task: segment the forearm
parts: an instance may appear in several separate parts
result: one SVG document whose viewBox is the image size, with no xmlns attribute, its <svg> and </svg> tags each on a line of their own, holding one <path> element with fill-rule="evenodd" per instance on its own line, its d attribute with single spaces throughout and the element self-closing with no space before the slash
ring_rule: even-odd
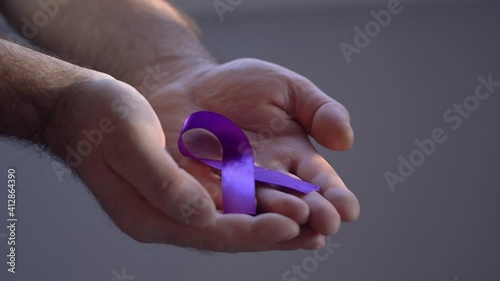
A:
<svg viewBox="0 0 500 281">
<path fill-rule="evenodd" d="M 163 0 L 71 0 L 66 4 L 57 4 L 59 12 L 51 18 L 46 26 L 39 28 L 38 33 L 31 40 L 41 47 L 49 49 L 59 55 L 73 59 L 84 65 L 88 65 L 100 71 L 110 74 L 116 78 L 136 86 L 142 82 L 146 67 L 162 67 L 161 72 L 169 71 L 169 77 L 164 80 L 173 80 L 193 66 L 213 61 L 213 59 L 201 44 L 197 36 L 196 28 L 187 17 Z M 3 5 L 11 22 L 20 29 L 23 27 L 22 17 L 32 18 L 35 13 L 41 10 L 36 0 L 6 0 Z"/>
<path fill-rule="evenodd" d="M 71 93 L 73 88 L 78 85 L 102 75 L 98 73 L 75 66 L 68 63 L 0 39 L 0 90 L 0 135 L 14 137 L 34 142 L 46 144 L 47 139 L 44 133 L 47 126 L 51 123 L 54 109 L 59 101 Z"/>
</svg>

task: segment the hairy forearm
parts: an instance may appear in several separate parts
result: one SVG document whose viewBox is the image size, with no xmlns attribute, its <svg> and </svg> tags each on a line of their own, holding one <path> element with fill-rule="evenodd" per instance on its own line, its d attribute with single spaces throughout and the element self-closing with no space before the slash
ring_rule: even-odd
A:
<svg viewBox="0 0 500 281">
<path fill-rule="evenodd" d="M 168 3 L 162 0 L 72 0 L 58 1 L 54 0 L 53 10 L 55 15 L 50 18 L 46 26 L 38 28 L 38 32 L 30 39 L 36 44 L 57 54 L 111 75 L 135 86 L 140 83 L 147 67 L 157 67 L 161 65 L 163 72 L 168 71 L 170 77 L 166 78 L 173 80 L 191 67 L 213 61 L 213 59 L 199 41 L 196 28 L 190 20 Z M 31 20 L 38 11 L 43 11 L 36 0 L 5 0 L 3 5 L 10 21 L 22 31 L 24 25 L 23 16 Z M 63 5 L 58 2 L 68 2 Z"/>
<path fill-rule="evenodd" d="M 53 110 L 64 95 L 71 94 L 73 88 L 81 83 L 91 80 L 101 74 L 72 65 L 68 63 L 0 39 L 0 135 L 15 137 L 33 142 L 45 144 L 46 140 L 44 134 L 46 128 L 51 121 Z"/>
</svg>

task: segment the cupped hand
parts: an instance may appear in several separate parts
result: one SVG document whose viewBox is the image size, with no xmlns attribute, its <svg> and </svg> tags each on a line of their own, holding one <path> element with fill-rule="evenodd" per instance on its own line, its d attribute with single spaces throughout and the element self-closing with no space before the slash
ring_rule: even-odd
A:
<svg viewBox="0 0 500 281">
<path fill-rule="evenodd" d="M 180 244 L 195 248 L 219 251 L 257 251 L 277 249 L 318 248 L 324 243 L 324 236 L 338 232 L 341 220 L 352 221 L 357 219 L 360 210 L 358 201 L 327 161 L 316 151 L 309 139 L 310 135 L 322 145 L 332 150 L 347 150 L 353 145 L 353 132 L 349 124 L 349 114 L 343 106 L 325 94 L 307 79 L 289 70 L 273 64 L 253 59 L 241 59 L 221 65 L 202 65 L 192 69 L 185 75 L 147 95 L 148 100 L 159 118 L 166 137 L 166 146 L 178 166 L 146 165 L 139 170 L 125 161 L 125 155 L 116 158 L 116 171 L 126 180 L 136 186 L 141 185 L 153 169 L 162 185 L 153 185 L 142 193 L 158 210 L 166 209 L 165 204 L 175 207 L 173 219 L 166 219 L 159 213 L 144 223 L 146 241 Z M 214 111 L 229 118 L 243 130 L 250 140 L 254 149 L 256 164 L 321 186 L 320 192 L 313 192 L 306 195 L 292 193 L 282 189 L 261 184 L 257 185 L 257 204 L 259 215 L 222 214 L 214 211 L 214 206 L 221 211 L 220 173 L 195 160 L 185 158 L 178 150 L 177 141 L 183 122 L 190 114 L 203 110 Z M 220 148 L 214 139 L 200 132 L 195 132 L 184 139 L 198 156 L 216 157 Z M 144 161 L 141 155 L 136 155 L 136 162 Z"/>
<path fill-rule="evenodd" d="M 324 236 L 337 232 L 341 220 L 354 221 L 359 213 L 359 205 L 354 195 L 348 190 L 333 169 L 315 150 L 308 138 L 309 133 L 321 144 L 331 149 L 346 150 L 352 145 L 352 132 L 346 110 L 301 76 L 275 65 L 254 60 L 239 60 L 223 65 L 201 67 L 159 89 L 147 97 L 150 103 L 129 85 L 112 79 L 97 79 L 75 87 L 75 92 L 60 99 L 53 113 L 55 117 L 48 126 L 49 143 L 78 173 L 119 228 L 138 241 L 150 243 L 165 243 L 199 249 L 226 252 L 305 249 L 314 249 L 323 246 Z M 226 214 L 216 211 L 222 209 L 219 173 L 196 161 L 182 156 L 177 147 L 177 139 L 184 121 L 192 112 L 208 110 L 220 113 L 231 119 L 242 128 L 252 142 L 257 165 L 295 176 L 322 187 L 321 191 L 305 195 L 293 194 L 279 188 L 258 184 L 257 191 L 258 215 Z M 185 139 L 199 156 L 217 157 L 218 144 L 204 134 L 191 134 Z"/>
</svg>

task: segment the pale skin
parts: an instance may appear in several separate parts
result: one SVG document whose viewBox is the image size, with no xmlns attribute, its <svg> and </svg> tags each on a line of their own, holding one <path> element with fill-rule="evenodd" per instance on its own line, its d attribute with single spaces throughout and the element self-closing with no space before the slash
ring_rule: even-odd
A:
<svg viewBox="0 0 500 281">
<path fill-rule="evenodd" d="M 358 201 L 327 161 L 318 153 L 308 139 L 309 134 L 322 145 L 333 150 L 348 150 L 354 142 L 348 111 L 304 77 L 280 66 L 254 59 L 241 59 L 222 64 L 217 63 L 199 41 L 195 27 L 188 19 L 169 4 L 160 0 L 74 0 L 59 6 L 59 12 L 31 39 L 34 44 L 81 65 L 90 66 L 98 72 L 72 65 L 85 86 L 53 95 L 63 97 L 51 113 L 72 123 L 72 130 L 64 130 L 64 121 L 54 121 L 42 131 L 46 138 L 43 142 L 64 159 L 66 145 L 75 145 L 82 137 L 80 130 L 98 128 L 101 120 L 107 117 L 115 127 L 80 165 L 74 168 L 118 227 L 137 241 L 151 243 L 164 243 L 206 250 L 228 252 L 307 249 L 317 249 L 325 244 L 325 236 L 338 232 L 341 221 L 355 221 L 361 212 Z M 182 124 L 188 115 L 199 110 L 210 110 L 230 118 L 245 131 L 255 149 L 256 164 L 297 177 L 320 186 L 322 190 L 305 195 L 293 194 L 261 184 L 257 185 L 257 202 L 259 215 L 222 214 L 221 193 L 208 190 L 208 186 L 221 186 L 218 173 L 195 161 L 182 156 L 176 146 Z M 2 5 L 3 11 L 14 26 L 22 28 L 21 18 L 39 11 L 36 0 L 6 0 Z M 205 204 L 186 219 L 180 207 L 198 197 Z M 113 110 L 111 104 L 118 99 L 134 100 L 126 116 Z M 275 128 L 271 139 L 261 137 L 262 129 Z M 2 128 L 0 133 L 30 139 L 13 132 L 13 128 Z M 161 74 L 155 78 L 151 76 L 151 69 L 159 69 Z M 37 54 L 58 62 L 54 68 L 70 64 Z M 275 126 L 270 124 L 270 120 L 282 120 Z M 21 48 L 9 44 L 9 48 Z"/>
</svg>

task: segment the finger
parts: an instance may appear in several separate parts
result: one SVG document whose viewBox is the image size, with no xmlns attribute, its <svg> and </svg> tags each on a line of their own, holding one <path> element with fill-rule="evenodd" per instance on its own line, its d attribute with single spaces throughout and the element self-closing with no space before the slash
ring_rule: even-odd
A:
<svg viewBox="0 0 500 281">
<path fill-rule="evenodd" d="M 300 174 L 296 174 L 297 163 L 306 155 L 310 153 L 312 146 L 305 136 L 297 136 L 296 138 L 287 140 L 283 139 L 277 140 L 272 144 L 268 146 L 268 153 L 262 154 L 258 156 L 258 162 L 263 166 L 292 177 L 304 179 Z M 329 235 L 338 232 L 341 220 L 340 216 L 334 205 L 317 192 L 312 192 L 305 194 L 285 190 L 286 192 L 294 195 L 306 203 L 309 208 L 309 215 L 308 224 L 313 230 L 325 235 Z M 278 162 L 276 159 L 280 159 Z"/>
<path fill-rule="evenodd" d="M 195 247 L 207 247 L 211 250 L 222 252 L 233 252 L 264 251 L 275 250 L 277 243 L 290 240 L 298 236 L 300 232 L 299 224 L 290 219 L 278 214 L 261 214 L 256 216 L 252 216 L 239 214 L 219 214 L 217 218 L 214 226 L 207 227 L 204 239 L 195 241 Z M 191 228 L 188 232 L 193 235 Z"/>
<path fill-rule="evenodd" d="M 293 195 L 285 193 L 268 186 L 267 184 L 256 182 L 256 194 L 258 213 L 275 213 L 283 215 L 295 221 L 299 224 L 304 224 L 307 222 L 309 215 L 309 208 L 305 202 Z M 222 202 L 222 193 L 220 187 L 220 175 L 216 174 L 211 168 L 198 161 L 191 159 L 184 159 L 179 162 L 179 166 L 182 167 L 192 175 L 205 187 L 216 204 L 217 208 L 221 210 L 223 209 Z"/>
<path fill-rule="evenodd" d="M 222 210 L 223 208 L 222 203 L 222 199 L 221 178 L 220 171 L 215 170 L 211 167 L 197 160 L 184 157 L 178 163 L 179 167 L 187 171 L 191 175 L 205 188 L 215 204 L 217 209 Z"/>
<path fill-rule="evenodd" d="M 204 250 L 232 253 L 239 252 L 252 252 L 276 250 L 279 243 L 293 239 L 299 235 L 300 229 L 298 225 L 290 219 L 278 214 L 262 214 L 255 217 L 241 214 L 218 214 L 215 221 L 215 224 L 204 228 L 195 228 L 188 226 L 169 220 L 165 220 L 158 217 L 148 221 L 148 225 L 143 226 L 148 232 L 147 236 L 149 241 L 153 243 L 163 243 L 172 244 Z M 298 242 L 296 248 L 288 247 L 291 249 L 298 249 L 302 247 Z"/>
<path fill-rule="evenodd" d="M 307 221 L 312 230 L 323 235 L 329 235 L 337 233 L 340 228 L 341 218 L 334 205 L 317 192 L 311 192 L 306 194 L 285 190 L 288 196 L 294 196 L 308 206 L 309 214 Z M 280 171 L 280 172 L 296 178 L 298 177 L 286 171 Z"/>
<path fill-rule="evenodd" d="M 214 224 L 201 228 L 181 223 L 165 215 L 152 205 L 129 183 L 120 176 L 114 173 L 109 166 L 100 166 L 96 165 L 92 173 L 81 175 L 90 186 L 94 186 L 93 190 L 96 197 L 118 227 L 137 241 L 148 243 L 164 243 L 203 250 L 222 252 L 250 252 L 274 250 L 280 242 L 291 240 L 299 235 L 300 229 L 297 223 L 286 217 L 276 214 L 266 214 L 255 216 L 236 214 L 217 214 Z M 94 188 L 98 185 L 102 188 Z M 299 244 L 296 249 L 300 249 Z"/>
<path fill-rule="evenodd" d="M 301 225 L 306 223 L 309 217 L 309 206 L 303 201 L 295 196 L 283 192 L 266 186 L 266 185 L 258 182 L 256 193 L 258 212 L 261 213 L 275 213 L 280 214 L 289 218 Z"/>
<path fill-rule="evenodd" d="M 360 211 L 360 207 L 359 202 L 355 195 L 349 190 L 336 172 L 324 158 L 316 152 L 314 148 L 310 145 L 309 149 L 302 148 L 303 154 L 296 163 L 293 173 L 298 175 L 301 179 L 321 187 L 320 193 L 335 207 L 343 221 L 354 221 L 359 217 Z"/>
<path fill-rule="evenodd" d="M 302 194 L 298 195 L 309 207 L 310 211 L 310 215 L 309 219 L 308 224 L 312 229 L 324 235 L 328 235 L 335 234 L 339 231 L 340 227 L 341 220 L 340 216 L 335 207 L 322 196 L 316 192 L 311 192 L 307 194 Z"/>
<path fill-rule="evenodd" d="M 255 216 L 251 216 L 242 214 L 217 214 L 214 224 L 203 228 L 194 228 L 187 225 L 182 225 L 177 222 L 170 220 L 165 220 L 158 216 L 150 216 L 151 219 L 147 220 L 147 225 L 141 225 L 148 232 L 146 236 L 149 242 L 156 243 L 163 243 L 172 244 L 204 250 L 233 253 L 236 252 L 252 252 L 273 250 L 277 249 L 275 245 L 281 242 L 291 240 L 299 235 L 300 229 L 297 223 L 288 218 L 278 214 L 263 214 Z M 295 249 L 299 249 L 301 245 L 297 245 Z"/>
<path fill-rule="evenodd" d="M 324 93 L 317 87 L 313 83 L 302 77 L 297 75 L 299 77 L 292 77 L 290 93 L 291 100 L 289 103 L 293 108 L 284 109 L 293 115 L 307 132 L 309 134 L 324 147 L 335 150 L 346 150 L 352 147 L 354 140 L 354 135 L 351 127 L 349 114 L 344 106 Z"/>
<path fill-rule="evenodd" d="M 126 126 L 117 125 L 112 137 L 112 141 L 103 147 L 103 154 L 106 161 L 114 171 L 130 183 L 154 206 L 166 215 L 180 222 L 198 226 L 212 224 L 215 216 L 215 207 L 207 192 L 194 178 L 185 171 L 179 168 L 175 162 L 165 150 L 161 126 L 155 114 L 147 111 L 141 115 L 130 117 Z"/>
<path fill-rule="evenodd" d="M 299 248 L 309 250 L 313 250 L 318 249 L 324 247 L 325 243 L 325 236 L 322 235 L 313 230 L 309 226 L 301 226 L 300 235 L 290 240 L 277 243 L 275 246 L 276 250 L 293 250 Z"/>
</svg>

